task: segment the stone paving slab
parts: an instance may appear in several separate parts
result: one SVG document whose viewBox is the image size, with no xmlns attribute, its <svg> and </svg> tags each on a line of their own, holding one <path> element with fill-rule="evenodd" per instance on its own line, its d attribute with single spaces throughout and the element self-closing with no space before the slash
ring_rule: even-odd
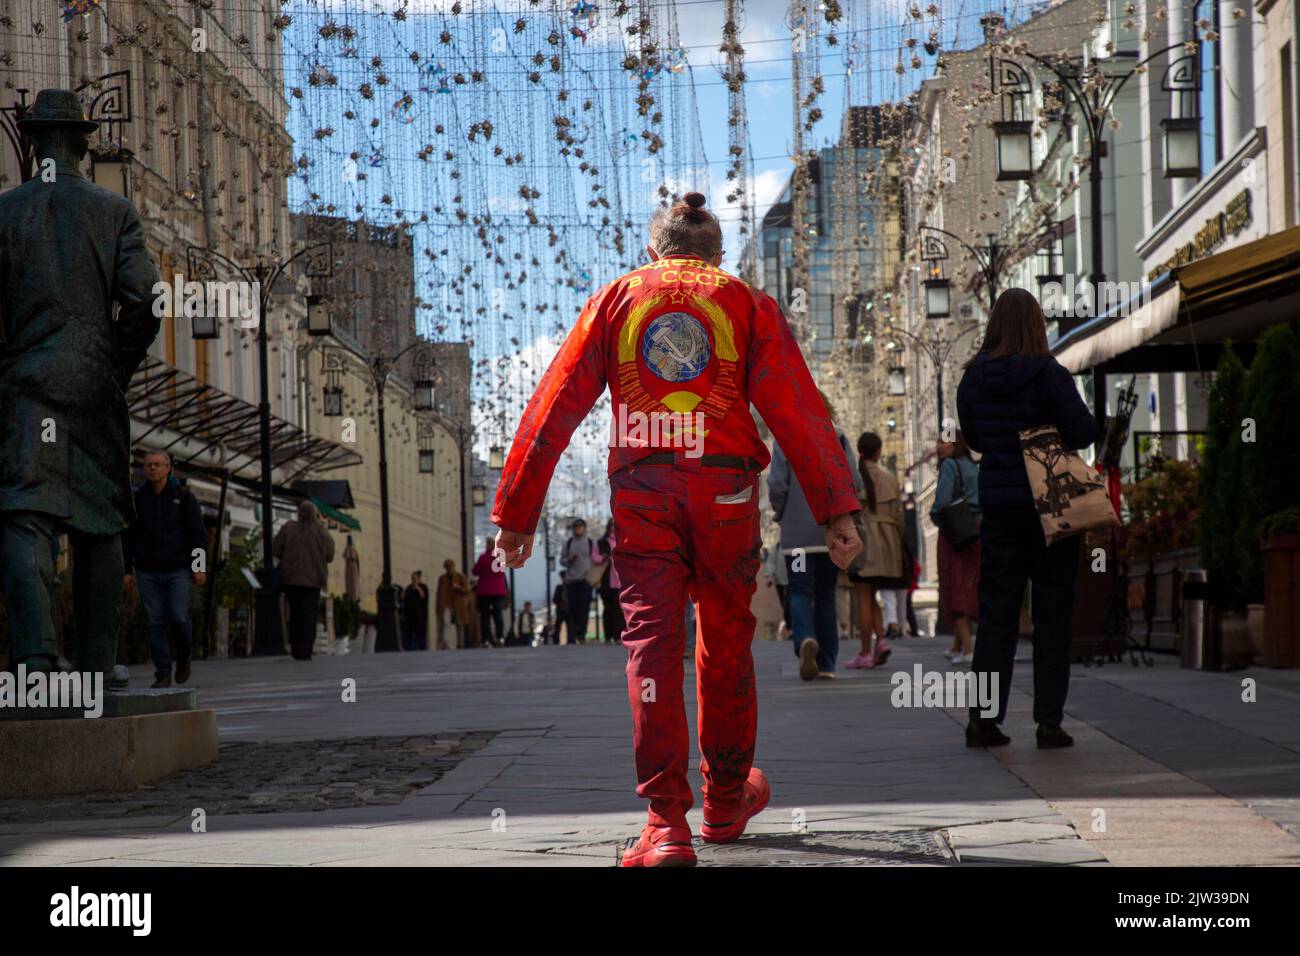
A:
<svg viewBox="0 0 1300 956">
<path fill-rule="evenodd" d="M 887 670 L 843 673 L 836 682 L 801 682 L 788 644 L 755 643 L 760 702 L 758 761 L 774 784 L 773 804 L 755 819 L 741 843 L 729 848 L 699 847 L 702 865 L 1015 865 L 1180 862 L 1285 862 L 1298 843 L 1261 813 L 1290 814 L 1290 801 L 1269 796 L 1286 785 L 1293 764 L 1276 750 L 1277 701 L 1300 696 L 1300 683 L 1259 681 L 1272 709 L 1240 712 L 1226 704 L 1228 675 L 1196 675 L 1191 691 L 1160 667 L 1120 673 L 1119 668 L 1077 670 L 1068 727 L 1079 743 L 1071 751 L 1039 752 L 1033 745 L 1028 665 L 1018 668 L 1008 723 L 1012 747 L 987 752 L 964 747 L 961 713 L 891 707 L 889 675 L 917 663 L 943 670 L 941 640 L 901 641 Z M 306 663 L 267 659 L 196 663 L 194 683 L 218 714 L 223 742 L 300 743 L 325 739 L 341 754 L 367 737 L 409 735 L 480 744 L 391 805 L 209 815 L 207 834 L 190 833 L 188 816 L 145 814 L 0 826 L 0 865 L 62 865 L 83 860 L 98 865 L 305 865 L 610 866 L 644 820 L 644 803 L 636 797 L 621 648 L 568 647 L 322 658 Z M 1247 761 L 1203 752 L 1198 767 L 1171 768 L 1150 751 L 1158 741 L 1123 737 L 1156 706 L 1170 710 L 1160 735 L 1184 734 L 1210 718 L 1189 711 L 1199 693 L 1231 717 L 1230 731 L 1268 744 Z M 1254 781 L 1262 800 L 1253 808 L 1213 789 L 1235 766 Z M 1225 824 L 1241 844 L 1228 853 L 1206 831 Z M 357 703 L 341 704 L 338 687 L 345 676 L 357 681 Z M 1099 804 L 1107 810 L 1107 831 L 1094 834 L 1092 812 Z M 688 720 L 694 728 L 693 689 L 687 686 Z M 699 802 L 688 817 L 697 833 L 701 820 Z M 1080 716 L 1104 702 L 1105 715 Z M 1177 705 L 1160 703 L 1161 693 L 1179 697 Z M 699 772 L 693 759 L 690 773 L 698 794 Z"/>
</svg>

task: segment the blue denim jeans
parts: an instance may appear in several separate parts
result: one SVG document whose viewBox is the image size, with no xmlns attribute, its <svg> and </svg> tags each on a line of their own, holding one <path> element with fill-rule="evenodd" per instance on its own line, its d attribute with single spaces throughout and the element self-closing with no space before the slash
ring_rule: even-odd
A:
<svg viewBox="0 0 1300 956">
<path fill-rule="evenodd" d="M 834 672 L 838 653 L 838 636 L 835 599 L 838 570 L 827 553 L 806 553 L 802 559 L 803 570 L 795 570 L 795 556 L 785 555 L 788 571 L 790 614 L 792 624 L 794 653 L 798 656 L 800 645 L 805 638 L 814 637 L 820 646 L 817 661 L 819 672 Z"/>
<path fill-rule="evenodd" d="M 168 623 L 174 625 L 176 634 L 176 659 L 178 664 L 189 662 L 192 652 L 192 630 L 190 620 L 190 572 L 186 569 L 167 571 L 153 571 L 138 569 L 135 574 L 139 592 L 148 624 L 149 639 L 156 676 L 170 676 L 172 672 L 172 661 L 168 639 Z"/>
</svg>

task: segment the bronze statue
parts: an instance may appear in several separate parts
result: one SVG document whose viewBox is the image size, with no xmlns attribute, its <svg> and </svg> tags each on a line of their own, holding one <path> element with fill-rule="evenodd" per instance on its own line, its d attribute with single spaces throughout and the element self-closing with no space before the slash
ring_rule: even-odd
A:
<svg viewBox="0 0 1300 956">
<path fill-rule="evenodd" d="M 90 183 L 78 168 L 89 147 L 88 136 L 99 124 L 87 120 L 74 91 L 43 89 L 19 127 L 33 142 L 38 167 L 32 180 L 0 196 L 0 572 L 14 664 L 26 664 L 27 671 L 55 669 L 59 652 L 51 614 L 56 535 L 69 532 L 73 553 L 73 599 L 77 638 L 78 670 L 111 672 L 116 660 L 123 563 L 120 534 L 135 517 L 130 484 L 130 428 L 125 389 L 160 328 L 151 306 L 158 270 L 147 249 L 139 216 L 128 199 Z"/>
</svg>

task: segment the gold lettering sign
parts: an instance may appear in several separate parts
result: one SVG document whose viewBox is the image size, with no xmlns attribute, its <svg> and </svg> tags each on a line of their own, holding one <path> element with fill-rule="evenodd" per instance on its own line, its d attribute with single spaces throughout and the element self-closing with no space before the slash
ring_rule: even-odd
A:
<svg viewBox="0 0 1300 956">
<path fill-rule="evenodd" d="M 1229 201 L 1224 211 L 1206 220 L 1195 234 L 1192 240 L 1179 246 L 1172 255 L 1148 272 L 1148 281 L 1153 281 L 1160 276 L 1188 263 L 1210 254 L 1230 236 L 1235 236 L 1252 223 L 1251 192 L 1246 188 Z"/>
</svg>

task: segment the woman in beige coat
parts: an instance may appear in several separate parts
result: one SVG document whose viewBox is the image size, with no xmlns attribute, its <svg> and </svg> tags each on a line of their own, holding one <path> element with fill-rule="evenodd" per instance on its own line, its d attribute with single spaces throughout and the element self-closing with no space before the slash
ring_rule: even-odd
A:
<svg viewBox="0 0 1300 956">
<path fill-rule="evenodd" d="M 865 533 L 865 564 L 850 575 L 856 591 L 861 648 L 859 655 L 845 665 L 850 668 L 869 669 L 884 664 L 892 650 L 884 635 L 883 612 L 876 598 L 876 591 L 899 588 L 904 566 L 902 537 L 903 523 L 903 504 L 898 483 L 894 476 L 879 466 L 883 443 L 879 435 L 867 431 L 858 439 L 859 466 L 864 486 L 863 509 L 860 515 Z"/>
</svg>

